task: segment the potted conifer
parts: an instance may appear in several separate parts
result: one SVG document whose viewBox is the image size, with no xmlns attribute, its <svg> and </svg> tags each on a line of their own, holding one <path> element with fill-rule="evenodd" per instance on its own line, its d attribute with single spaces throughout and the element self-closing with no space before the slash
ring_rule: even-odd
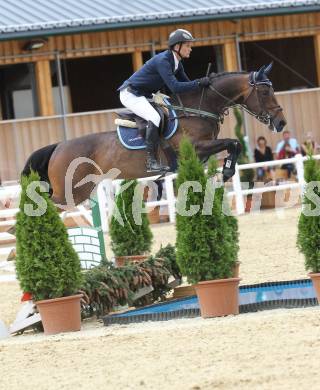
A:
<svg viewBox="0 0 320 390">
<path fill-rule="evenodd" d="M 119 194 L 116 197 L 116 206 L 110 222 L 110 229 L 111 247 L 115 256 L 117 266 L 123 266 L 127 261 L 140 262 L 148 258 L 148 253 L 150 252 L 153 236 L 149 225 L 149 221 L 146 213 L 138 213 L 144 205 L 142 189 L 139 192 L 138 182 L 135 180 L 124 180 L 121 185 Z M 138 221 L 136 217 L 137 213 L 141 216 Z"/>
<path fill-rule="evenodd" d="M 223 196 L 223 187 L 215 188 L 213 180 L 209 178 L 215 176 L 217 171 L 217 162 L 211 157 L 209 164 L 208 174 L 205 174 L 203 166 L 197 157 L 193 146 L 187 139 L 183 139 L 180 145 L 179 165 L 177 181 L 178 188 L 188 181 L 195 181 L 201 184 L 202 192 L 196 192 L 189 188 L 186 198 L 186 204 L 181 195 L 180 189 L 177 201 L 177 240 L 176 244 L 177 254 L 177 261 L 183 275 L 187 276 L 188 282 L 195 284 L 196 292 L 198 296 L 202 317 L 209 317 L 239 313 L 238 302 L 238 286 L 240 279 L 233 276 L 238 253 L 238 231 L 237 222 L 234 217 L 225 215 L 222 210 Z M 209 179 L 209 198 L 214 199 L 211 213 L 202 212 L 205 200 L 205 189 Z M 182 216 L 182 208 L 188 209 L 193 205 L 200 205 L 199 211 L 191 216 Z"/>
<path fill-rule="evenodd" d="M 320 197 L 320 187 L 316 184 L 320 182 L 320 170 L 319 163 L 310 154 L 308 159 L 305 163 L 305 177 L 306 185 L 303 197 L 303 205 L 298 224 L 297 246 L 305 258 L 305 267 L 307 271 L 310 271 L 309 275 L 312 281 L 319 304 L 320 302 L 320 247 L 319 243 L 320 225 L 320 218 L 316 204 L 317 197 Z"/>
<path fill-rule="evenodd" d="M 52 334 L 63 332 L 80 330 L 81 324 L 80 304 L 81 294 L 77 294 L 82 283 L 80 261 L 69 240 L 66 229 L 59 215 L 55 206 L 39 183 L 39 175 L 31 171 L 30 176 L 21 178 L 22 191 L 16 225 L 17 252 L 16 263 L 17 276 L 22 290 L 31 293 L 41 316 L 45 334 Z M 34 192 L 32 197 L 28 195 L 33 188 Z"/>
</svg>

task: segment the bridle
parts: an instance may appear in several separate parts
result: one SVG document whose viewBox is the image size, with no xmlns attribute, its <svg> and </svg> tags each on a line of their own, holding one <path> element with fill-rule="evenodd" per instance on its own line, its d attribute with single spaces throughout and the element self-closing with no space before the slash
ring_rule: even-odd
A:
<svg viewBox="0 0 320 390">
<path fill-rule="evenodd" d="M 251 72 L 249 76 L 249 86 L 251 87 L 249 92 L 245 98 L 242 104 L 243 108 L 250 114 L 256 118 L 265 125 L 269 125 L 269 129 L 273 130 L 274 127 L 273 122 L 274 117 L 269 114 L 264 107 L 263 103 L 261 99 L 261 95 L 259 92 L 259 86 L 266 86 L 272 89 L 272 83 L 268 78 L 261 80 L 256 80 L 257 72 Z M 260 112 L 257 114 L 248 109 L 247 102 L 255 91 L 259 104 L 260 108 Z M 277 105 L 268 109 L 273 110 L 277 113 L 283 110 L 280 105 Z"/>
<path fill-rule="evenodd" d="M 259 90 L 259 86 L 263 85 L 272 88 L 272 84 L 270 80 L 266 78 L 262 80 L 257 80 L 257 72 L 251 72 L 249 75 L 249 87 L 250 89 L 248 93 L 244 98 L 242 104 L 236 104 L 235 102 L 242 94 L 242 93 L 232 99 L 230 99 L 221 93 L 210 84 L 209 88 L 215 93 L 225 99 L 230 106 L 222 109 L 224 115 L 228 115 L 228 107 L 240 107 L 264 124 L 269 125 L 269 129 L 274 130 L 273 119 L 274 117 L 269 114 L 264 107 Z M 258 114 L 250 110 L 247 105 L 247 101 L 255 91 L 259 103 L 260 109 Z M 270 108 L 278 112 L 282 111 L 281 105 L 277 105 Z"/>
</svg>

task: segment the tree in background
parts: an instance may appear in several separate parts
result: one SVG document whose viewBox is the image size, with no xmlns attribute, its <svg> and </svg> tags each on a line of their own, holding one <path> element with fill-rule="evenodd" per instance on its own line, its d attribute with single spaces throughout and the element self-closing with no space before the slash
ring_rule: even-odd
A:
<svg viewBox="0 0 320 390">
<path fill-rule="evenodd" d="M 243 131 L 242 132 L 243 124 L 243 117 L 242 113 L 239 109 L 235 108 L 233 110 L 236 121 L 236 124 L 234 129 L 236 137 L 237 137 L 241 145 L 242 149 L 238 159 L 238 164 L 246 164 L 250 162 L 249 159 L 247 145 L 245 141 Z M 247 182 L 249 183 L 249 187 L 252 187 L 252 183 L 254 178 L 255 172 L 253 169 L 244 169 L 246 170 L 241 170 L 240 174 L 242 183 L 243 182 Z"/>
</svg>

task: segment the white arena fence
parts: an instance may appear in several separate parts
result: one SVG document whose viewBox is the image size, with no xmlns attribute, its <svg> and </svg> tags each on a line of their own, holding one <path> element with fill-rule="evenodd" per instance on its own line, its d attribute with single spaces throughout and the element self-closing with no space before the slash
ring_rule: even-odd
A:
<svg viewBox="0 0 320 390">
<path fill-rule="evenodd" d="M 15 224 L 15 216 L 19 210 L 18 205 L 21 189 L 20 185 L 16 184 L 14 185 L 0 186 L 0 200 L 1 204 L 0 215 L 0 231 L 7 227 L 10 227 Z M 65 211 L 59 214 L 63 221 L 67 217 L 75 217 L 81 216 L 85 218 L 90 225 L 94 224 L 93 223 L 92 218 L 91 211 L 82 205 L 76 207 L 75 211 Z M 4 207 L 5 202 L 9 200 L 13 207 Z"/>
<path fill-rule="evenodd" d="M 236 214 L 240 215 L 245 212 L 245 196 L 251 194 L 255 195 L 273 191 L 282 191 L 292 189 L 299 189 L 301 195 L 303 192 L 305 183 L 304 178 L 304 162 L 309 157 L 304 157 L 299 153 L 295 157 L 288 159 L 276 160 L 258 163 L 253 163 L 237 165 L 235 174 L 232 179 L 232 188 L 227 195 L 230 198 L 235 197 L 235 208 Z M 244 189 L 240 179 L 240 171 L 248 169 L 256 169 L 260 167 L 271 167 L 280 166 L 291 163 L 295 165 L 297 181 L 283 181 L 276 185 L 258 183 L 251 189 Z M 98 185 L 97 194 L 101 218 L 102 230 L 108 232 L 108 221 L 110 220 L 114 206 L 115 195 L 120 188 L 121 180 L 115 180 L 105 179 Z M 174 192 L 174 184 L 177 174 L 171 174 L 160 179 L 163 180 L 163 195 L 162 200 L 148 199 L 145 206 L 149 209 L 159 206 L 169 217 L 171 223 L 175 223 L 175 208 L 176 198 Z M 3 232 L 3 227 L 15 224 L 15 216 L 19 208 L 5 208 L 0 210 L 0 228 Z M 9 185 L 0 187 L 0 203 L 9 198 L 16 200 L 20 197 L 20 185 Z M 92 217 L 91 210 L 81 204 L 75 211 L 60 213 L 63 220 L 66 216 L 73 217 L 82 216 L 92 225 Z M 137 180 L 143 184 L 150 187 L 155 186 L 154 180 L 158 180 L 159 175 L 150 177 Z M 315 155 L 314 158 L 320 160 L 320 155 Z M 1 233 L 0 234 L 0 244 L 1 242 Z"/>
<path fill-rule="evenodd" d="M 282 193 L 286 190 L 294 189 L 298 189 L 302 196 L 305 184 L 304 177 L 304 163 L 308 158 L 298 154 L 294 157 L 289 159 L 274 160 L 265 162 L 236 165 L 236 172 L 232 179 L 232 190 L 226 195 L 230 198 L 235 197 L 235 209 L 237 215 L 242 215 L 245 211 L 245 196 L 251 194 L 255 195 L 260 194 L 260 201 L 263 193 L 275 191 Z M 248 169 L 256 169 L 260 167 L 275 167 L 290 163 L 295 165 L 296 175 L 297 181 L 284 181 L 280 182 L 276 185 L 265 184 L 261 183 L 256 183 L 252 189 L 244 189 L 240 179 L 240 171 Z M 105 180 L 99 185 L 98 192 L 98 197 L 100 210 L 102 218 L 102 227 L 105 232 L 108 230 L 108 220 L 111 216 L 114 205 L 114 197 L 120 187 L 121 180 Z M 147 201 L 146 206 L 151 208 L 158 206 L 167 208 L 167 214 L 171 223 L 175 223 L 175 208 L 176 198 L 174 192 L 174 184 L 177 174 L 166 175 L 163 179 L 164 195 L 162 199 L 158 201 L 157 200 Z M 138 179 L 138 181 L 146 185 L 151 182 L 158 179 L 160 176 L 153 176 L 153 177 Z M 312 157 L 319 161 L 320 155 L 316 155 Z"/>
<path fill-rule="evenodd" d="M 269 161 L 265 162 L 237 165 L 235 174 L 232 179 L 233 185 L 233 190 L 227 195 L 231 196 L 235 196 L 236 202 L 236 210 L 238 215 L 244 213 L 245 209 L 244 204 L 244 200 L 243 196 L 251 194 L 262 194 L 266 192 L 277 191 L 282 191 L 290 189 L 294 189 L 299 188 L 301 196 L 303 194 L 305 182 L 304 177 L 304 163 L 309 157 L 304 157 L 300 154 L 298 154 L 292 158 L 277 160 Z M 265 185 L 257 188 L 247 189 L 242 189 L 241 185 L 240 176 L 240 170 L 252 169 L 256 169 L 260 167 L 268 167 L 281 166 L 285 164 L 295 164 L 296 173 L 297 177 L 297 182 L 293 181 L 285 181 L 276 185 Z M 320 159 L 320 155 L 316 155 L 312 157 L 318 161 Z"/>
<path fill-rule="evenodd" d="M 10 228 L 14 226 L 16 222 L 16 215 L 19 210 L 19 201 L 21 189 L 20 185 L 12 184 L 13 185 L 0 186 L 0 254 L 0 258 L 6 258 L 10 255 L 11 250 L 15 248 L 15 236 L 7 232 Z M 73 219 L 74 222 L 79 222 L 79 225 L 85 221 L 87 226 L 93 226 L 93 222 L 91 210 L 82 205 L 80 205 L 74 210 L 70 212 L 65 211 L 59 214 L 62 220 Z M 10 207 L 6 207 L 6 202 L 10 203 Z"/>
</svg>

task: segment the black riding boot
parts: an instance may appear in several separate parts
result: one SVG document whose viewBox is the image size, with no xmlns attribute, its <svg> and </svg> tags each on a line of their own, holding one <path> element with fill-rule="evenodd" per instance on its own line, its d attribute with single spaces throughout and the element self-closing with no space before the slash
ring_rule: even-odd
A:
<svg viewBox="0 0 320 390">
<path fill-rule="evenodd" d="M 171 169 L 168 166 L 162 165 L 157 162 L 156 156 L 158 147 L 159 137 L 158 128 L 152 123 L 154 122 L 149 121 L 146 130 L 146 147 L 147 155 L 146 168 L 147 172 L 151 172 L 168 171 Z"/>
</svg>

